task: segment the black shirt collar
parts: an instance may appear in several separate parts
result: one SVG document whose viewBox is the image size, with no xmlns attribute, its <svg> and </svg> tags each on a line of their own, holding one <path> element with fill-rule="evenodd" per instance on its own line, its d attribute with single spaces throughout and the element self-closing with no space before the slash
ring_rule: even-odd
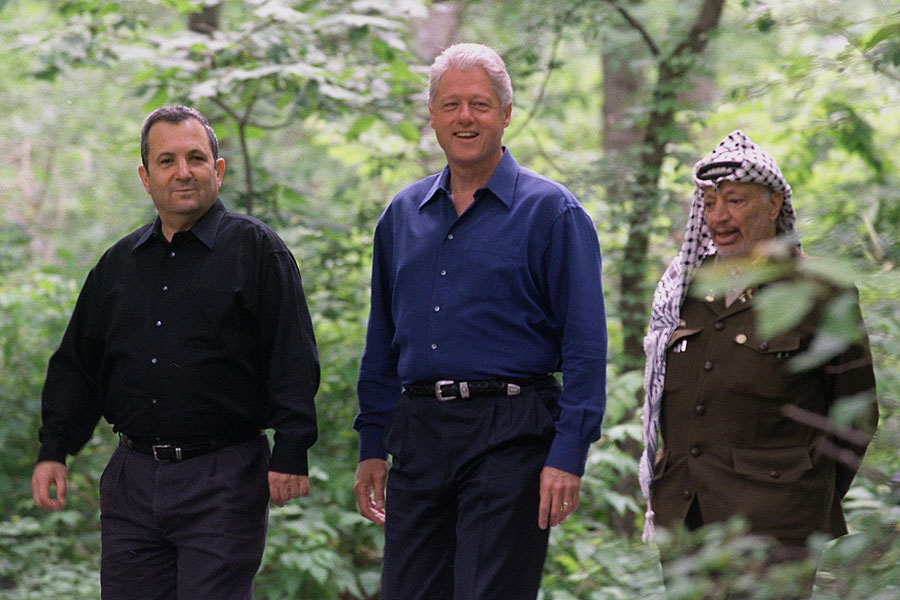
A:
<svg viewBox="0 0 900 600">
<path fill-rule="evenodd" d="M 195 223 L 189 231 L 199 240 L 210 249 L 214 247 L 220 223 L 225 216 L 226 210 L 220 199 L 217 199 L 213 206 Z M 136 251 L 147 242 L 155 237 L 165 240 L 161 228 L 161 221 L 158 215 L 151 226 L 147 228 L 134 244 L 133 251 Z"/>
</svg>

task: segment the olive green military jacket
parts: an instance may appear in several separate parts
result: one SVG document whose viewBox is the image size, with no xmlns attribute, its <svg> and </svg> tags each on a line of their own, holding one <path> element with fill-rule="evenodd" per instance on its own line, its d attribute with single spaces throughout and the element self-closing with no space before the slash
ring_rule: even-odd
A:
<svg viewBox="0 0 900 600">
<path fill-rule="evenodd" d="M 837 537 L 847 532 L 841 502 L 858 468 L 838 461 L 825 452 L 836 447 L 851 451 L 850 458 L 861 457 L 878 421 L 872 360 L 864 330 L 860 340 L 825 365 L 806 372 L 793 372 L 789 366 L 791 359 L 808 349 L 820 322 L 826 301 L 841 291 L 850 293 L 859 315 L 857 291 L 822 285 L 817 302 L 802 321 L 790 330 L 770 338 L 760 337 L 756 327 L 757 311 L 753 310 L 755 290 L 749 289 L 727 308 L 723 297 L 699 291 L 696 281 L 682 307 L 680 325 L 669 339 L 661 421 L 662 446 L 657 458 L 650 491 L 657 522 L 668 527 L 683 522 L 692 503 L 698 501 L 703 523 L 720 522 L 740 514 L 748 519 L 752 533 L 771 535 L 785 543 L 802 544 L 811 532 L 821 531 Z M 792 405 L 816 415 L 827 415 L 839 399 L 860 393 L 866 397 L 864 415 L 854 425 L 860 438 L 852 442 L 788 417 L 785 407 Z M 787 279 L 802 279 L 796 273 Z"/>
</svg>

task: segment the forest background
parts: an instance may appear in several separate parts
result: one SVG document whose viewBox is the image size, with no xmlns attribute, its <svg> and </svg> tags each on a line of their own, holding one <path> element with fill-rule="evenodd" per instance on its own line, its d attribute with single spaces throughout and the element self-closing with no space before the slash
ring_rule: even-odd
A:
<svg viewBox="0 0 900 600">
<path fill-rule="evenodd" d="M 636 474 L 640 447 L 641 347 L 653 285 L 678 248 L 692 187 L 689 167 L 732 129 L 740 128 L 777 158 L 792 187 L 802 244 L 833 277 L 857 284 L 875 358 L 881 411 L 880 428 L 845 503 L 852 534 L 836 542 L 810 541 L 820 562 L 815 598 L 900 599 L 900 344 L 900 179 L 900 11 L 895 0 L 684 0 L 679 2 L 627 0 L 468 0 L 424 2 L 417 0 L 204 0 L 0 0 L 0 445 L 0 599 L 99 598 L 98 478 L 116 440 L 106 422 L 70 465 L 69 504 L 60 513 L 43 514 L 32 506 L 29 481 L 37 449 L 41 382 L 87 272 L 107 246 L 155 215 L 137 177 L 139 125 L 149 111 L 165 103 L 184 102 L 206 112 L 217 131 L 228 166 L 222 197 L 227 207 L 261 217 L 281 234 L 297 257 L 312 310 L 323 368 L 318 404 L 321 440 L 311 449 L 312 496 L 271 511 L 269 540 L 257 585 L 257 598 L 377 599 L 382 531 L 357 515 L 351 489 L 356 460 L 355 381 L 366 325 L 372 232 L 377 218 L 396 190 L 444 165 L 428 125 L 424 98 L 425 68 L 440 49 L 455 41 L 487 42 L 505 57 L 515 88 L 513 119 L 504 139 L 520 163 L 567 185 L 595 220 L 601 244 L 610 335 L 609 400 L 603 438 L 591 449 L 579 512 L 552 533 L 542 592 L 544 600 L 662 598 L 657 546 L 640 542 L 643 514 Z M 785 582 L 755 580 L 762 553 L 760 542 L 742 537 L 738 521 L 709 531 L 702 540 L 678 534 L 660 541 L 664 552 L 698 547 L 670 592 L 681 599 L 722 592 L 703 575 L 730 562 L 740 565 L 755 598 L 777 598 Z M 804 303 L 800 291 L 776 304 L 773 319 Z M 840 344 L 842 321 L 836 314 L 831 339 Z"/>
</svg>

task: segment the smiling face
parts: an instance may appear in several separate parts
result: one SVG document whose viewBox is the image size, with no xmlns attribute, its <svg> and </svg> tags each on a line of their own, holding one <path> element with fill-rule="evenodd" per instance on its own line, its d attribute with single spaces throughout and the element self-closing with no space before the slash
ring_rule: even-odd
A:
<svg viewBox="0 0 900 600">
<path fill-rule="evenodd" d="M 468 70 L 449 69 L 443 75 L 432 103 L 429 108 L 431 125 L 435 132 L 439 144 L 444 151 L 451 169 L 492 172 L 502 157 L 502 135 L 510 121 L 511 105 L 504 108 L 485 71 L 479 68 Z"/>
<path fill-rule="evenodd" d="M 759 184 L 742 182 L 724 182 L 717 188 L 710 187 L 703 190 L 704 215 L 714 243 L 719 254 L 724 257 L 746 257 L 757 242 L 775 237 L 776 231 L 775 222 L 781 210 L 783 198 L 780 193 L 772 192 L 766 187 Z"/>
<path fill-rule="evenodd" d="M 148 164 L 139 166 L 139 175 L 159 214 L 165 236 L 169 240 L 175 232 L 188 230 L 216 203 L 224 172 L 225 164 L 222 158 L 214 159 L 206 131 L 201 123 L 193 118 L 176 123 L 160 121 L 153 124 L 147 135 L 148 145 Z"/>
</svg>

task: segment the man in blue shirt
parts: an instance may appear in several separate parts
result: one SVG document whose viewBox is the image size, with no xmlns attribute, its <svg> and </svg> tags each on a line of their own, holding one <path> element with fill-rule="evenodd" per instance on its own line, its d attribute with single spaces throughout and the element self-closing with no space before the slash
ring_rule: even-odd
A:
<svg viewBox="0 0 900 600">
<path fill-rule="evenodd" d="M 440 172 L 401 190 L 383 214 L 375 232 L 370 319 L 358 386 L 360 412 L 353 424 L 360 434 L 360 460 L 354 490 L 362 516 L 386 527 L 382 587 L 382 600 L 514 600 L 537 597 L 550 526 L 558 525 L 576 509 L 589 445 L 598 439 L 605 406 L 606 327 L 601 281 L 601 257 L 594 224 L 567 188 L 519 166 L 501 141 L 511 116 L 512 88 L 503 60 L 491 49 L 478 44 L 457 44 L 444 51 L 431 66 L 428 88 L 430 121 L 449 164 Z M 554 372 L 562 372 L 564 389 L 556 382 Z M 393 460 L 388 479 L 387 453 Z"/>
</svg>

